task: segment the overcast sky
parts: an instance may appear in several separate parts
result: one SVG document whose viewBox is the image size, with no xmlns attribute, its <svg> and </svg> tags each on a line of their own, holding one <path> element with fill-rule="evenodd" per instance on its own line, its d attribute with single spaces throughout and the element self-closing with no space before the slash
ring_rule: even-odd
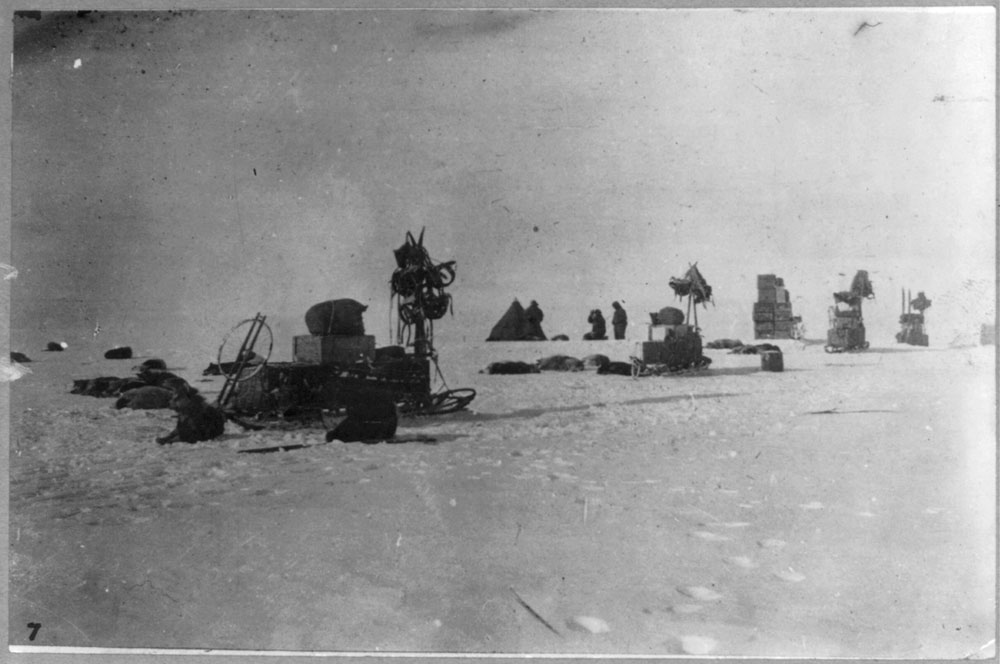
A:
<svg viewBox="0 0 1000 664">
<path fill-rule="evenodd" d="M 848 10 L 315 11 L 303 12 L 99 13 L 15 19 L 12 260 L 20 272 L 14 292 L 14 329 L 85 335 L 97 321 L 126 330 L 171 312 L 180 327 L 223 327 L 261 310 L 286 320 L 281 344 L 303 331 L 304 308 L 325 298 L 352 297 L 370 303 L 369 329 L 387 343 L 388 279 L 406 231 L 423 228 L 433 257 L 458 260 L 454 316 L 439 324 L 439 334 L 483 340 L 514 297 L 542 304 L 548 334 L 583 335 L 588 310 L 622 299 L 635 322 L 675 300 L 666 282 L 696 261 L 719 298 L 700 318 L 707 337 L 752 336 L 750 309 L 759 272 L 783 276 L 812 337 L 824 337 L 832 291 L 846 289 L 856 269 L 871 271 L 879 303 L 866 307 L 866 317 L 888 343 L 896 330 L 900 286 L 928 292 L 932 342 L 952 328 L 975 329 L 993 313 L 995 262 L 995 16 L 991 8 Z"/>
</svg>

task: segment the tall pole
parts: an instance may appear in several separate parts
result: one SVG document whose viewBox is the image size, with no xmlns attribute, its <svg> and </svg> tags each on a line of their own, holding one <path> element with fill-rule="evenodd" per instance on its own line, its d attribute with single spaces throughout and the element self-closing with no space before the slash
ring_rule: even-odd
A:
<svg viewBox="0 0 1000 664">
<path fill-rule="evenodd" d="M 415 332 L 414 333 L 414 354 L 419 357 L 423 357 L 428 355 L 428 343 L 425 326 L 425 321 L 422 309 L 418 309 L 414 323 Z"/>
</svg>

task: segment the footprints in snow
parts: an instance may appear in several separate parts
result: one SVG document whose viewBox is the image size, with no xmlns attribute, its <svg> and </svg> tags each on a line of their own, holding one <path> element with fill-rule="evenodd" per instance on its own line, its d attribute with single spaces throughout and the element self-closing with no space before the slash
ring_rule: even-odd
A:
<svg viewBox="0 0 1000 664">
<path fill-rule="evenodd" d="M 706 531 L 696 531 L 690 534 L 693 537 L 707 541 L 730 541 L 731 537 L 720 535 Z"/>
<path fill-rule="evenodd" d="M 803 581 L 806 577 L 802 574 L 790 568 L 786 570 L 781 570 L 774 573 L 775 577 L 784 581 L 792 583 L 797 583 Z"/>
<path fill-rule="evenodd" d="M 682 586 L 677 589 L 680 593 L 698 601 L 716 601 L 722 599 L 722 595 L 716 591 L 703 586 Z"/>
<path fill-rule="evenodd" d="M 745 556 L 730 556 L 723 559 L 727 564 L 745 569 L 753 569 L 759 566 L 758 564 L 750 558 Z"/>
<path fill-rule="evenodd" d="M 709 604 L 723 602 L 725 594 L 707 586 L 694 585 L 677 587 L 677 592 L 693 601 L 674 604 L 670 610 L 679 616 L 688 616 L 702 613 Z M 710 543 L 732 542 L 752 523 L 744 521 L 722 521 L 714 520 L 697 524 L 701 529 L 690 532 L 688 536 Z M 715 639 L 705 636 L 689 634 L 678 637 L 677 643 L 682 653 L 692 655 L 707 655 L 713 653 L 719 645 Z M 732 568 L 744 570 L 755 570 L 762 565 L 750 555 L 731 555 L 723 558 L 723 562 Z M 770 572 L 773 580 L 787 584 L 797 584 L 806 580 L 806 575 L 790 567 Z M 769 554 L 778 553 L 787 546 L 787 541 L 776 538 L 764 538 L 755 542 L 760 550 Z M 824 506 L 821 502 L 814 501 L 798 505 L 800 509 L 808 511 L 823 510 Z M 752 509 L 756 506 L 751 503 L 740 503 L 739 508 Z M 714 532 L 721 529 L 728 531 L 733 535 Z"/>
</svg>

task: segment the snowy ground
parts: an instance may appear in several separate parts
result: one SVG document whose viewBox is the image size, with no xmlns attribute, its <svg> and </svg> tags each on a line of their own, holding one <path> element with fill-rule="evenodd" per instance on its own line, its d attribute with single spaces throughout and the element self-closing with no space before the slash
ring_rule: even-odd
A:
<svg viewBox="0 0 1000 664">
<path fill-rule="evenodd" d="M 10 384 L 10 643 L 41 646 L 175 647 L 301 650 L 665 654 L 941 658 L 994 656 L 995 604 L 995 348 L 873 348 L 866 353 L 834 355 L 786 341 L 784 373 L 761 372 L 759 358 L 710 350 L 712 369 L 699 374 L 638 379 L 585 373 L 497 376 L 477 373 L 490 361 L 597 352 L 627 360 L 632 344 L 623 342 L 456 344 L 441 351 L 441 367 L 451 388 L 474 387 L 479 393 L 469 412 L 402 421 L 399 444 L 328 444 L 269 454 L 238 454 L 239 450 L 285 443 L 323 443 L 323 431 L 252 433 L 231 427 L 223 438 L 205 444 L 158 447 L 152 440 L 173 427 L 169 411 L 115 411 L 112 401 L 68 394 L 71 379 L 126 374 L 138 360 L 108 361 L 87 350 L 33 354 L 32 373 Z M 209 395 L 219 389 L 218 379 L 202 382 L 203 359 L 151 347 L 142 356 L 158 356 Z M 30 643 L 28 622 L 42 625 Z"/>
</svg>

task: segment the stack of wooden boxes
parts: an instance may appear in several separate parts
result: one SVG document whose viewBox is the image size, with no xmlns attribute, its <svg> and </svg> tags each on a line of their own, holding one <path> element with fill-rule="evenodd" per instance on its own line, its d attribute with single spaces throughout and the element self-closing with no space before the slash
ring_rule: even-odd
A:
<svg viewBox="0 0 1000 664">
<path fill-rule="evenodd" d="M 783 279 L 771 274 L 766 274 L 757 276 L 758 301 L 753 304 L 753 316 L 755 339 L 787 339 L 794 338 L 798 323 L 802 318 L 793 316 L 790 294 L 784 285 Z"/>
</svg>

